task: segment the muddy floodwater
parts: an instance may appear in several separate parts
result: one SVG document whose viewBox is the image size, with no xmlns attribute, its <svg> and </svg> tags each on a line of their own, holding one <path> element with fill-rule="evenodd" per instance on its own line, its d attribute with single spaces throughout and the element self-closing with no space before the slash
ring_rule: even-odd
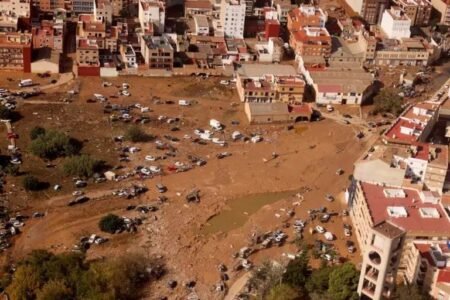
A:
<svg viewBox="0 0 450 300">
<path fill-rule="evenodd" d="M 274 203 L 280 200 L 286 199 L 290 197 L 294 197 L 297 191 L 284 191 L 282 192 L 278 192 L 254 194 L 236 198 L 227 201 L 227 208 L 222 211 L 208 220 L 207 224 L 199 231 L 204 234 L 214 234 L 220 232 L 227 232 L 240 227 L 244 225 L 250 216 L 266 205 Z"/>
</svg>

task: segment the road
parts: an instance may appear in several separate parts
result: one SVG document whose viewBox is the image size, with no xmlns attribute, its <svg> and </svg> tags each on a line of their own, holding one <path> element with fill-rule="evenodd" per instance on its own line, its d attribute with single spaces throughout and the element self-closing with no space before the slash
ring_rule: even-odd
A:
<svg viewBox="0 0 450 300">
<path fill-rule="evenodd" d="M 251 272 L 247 272 L 234 282 L 232 286 L 229 289 L 227 294 L 224 299 L 225 300 L 234 300 L 236 296 L 238 296 L 241 291 L 242 291 L 250 277 Z"/>
</svg>

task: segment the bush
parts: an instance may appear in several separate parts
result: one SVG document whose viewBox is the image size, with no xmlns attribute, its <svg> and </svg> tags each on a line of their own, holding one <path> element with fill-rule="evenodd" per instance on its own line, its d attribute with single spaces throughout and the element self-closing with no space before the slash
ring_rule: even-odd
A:
<svg viewBox="0 0 450 300">
<path fill-rule="evenodd" d="M 139 299 L 140 289 L 144 283 L 157 279 L 148 272 L 147 267 L 152 270 L 164 268 L 162 262 L 158 260 L 151 260 L 139 255 L 131 254 L 113 259 L 91 262 L 86 262 L 84 255 L 73 253 L 64 253 L 55 255 L 44 250 L 35 250 L 25 259 L 19 262 L 10 283 L 6 282 L 6 290 L 11 299 L 34 299 L 38 300 L 69 299 Z"/>
<path fill-rule="evenodd" d="M 100 161 L 94 159 L 87 155 L 82 155 L 78 156 L 73 156 L 68 159 L 65 163 L 63 167 L 64 171 L 67 175 L 83 177 L 91 177 L 99 169 L 101 165 Z"/>
<path fill-rule="evenodd" d="M 9 109 L 4 106 L 0 106 L 0 119 L 9 120 L 13 119 L 14 117 L 14 113 L 13 111 Z"/>
<path fill-rule="evenodd" d="M 374 107 L 373 114 L 384 113 L 391 113 L 397 116 L 402 112 L 403 99 L 398 95 L 399 91 L 395 89 L 391 89 L 385 88 L 376 96 L 374 98 Z"/>
<path fill-rule="evenodd" d="M 37 191 L 45 188 L 46 184 L 46 183 L 41 182 L 35 177 L 31 175 L 26 175 L 28 176 L 24 177 L 22 182 L 23 184 L 24 189 L 27 191 Z"/>
<path fill-rule="evenodd" d="M 153 136 L 150 135 L 144 132 L 143 130 L 136 126 L 131 126 L 133 127 L 128 128 L 125 134 L 125 139 L 132 142 L 147 142 L 153 139 Z"/>
<path fill-rule="evenodd" d="M 105 232 L 112 233 L 112 234 L 123 227 L 124 223 L 123 219 L 113 214 L 109 214 L 105 216 L 99 221 L 99 229 Z"/>
<path fill-rule="evenodd" d="M 39 136 L 44 135 L 45 135 L 46 131 L 45 129 L 39 126 L 35 126 L 30 132 L 30 139 L 33 140 L 37 139 Z"/>
<path fill-rule="evenodd" d="M 80 143 L 61 132 L 53 130 L 48 130 L 44 134 L 36 136 L 38 137 L 32 141 L 30 149 L 33 154 L 42 158 L 50 159 L 54 159 L 58 157 L 74 155 L 78 153 L 81 147 Z"/>
</svg>

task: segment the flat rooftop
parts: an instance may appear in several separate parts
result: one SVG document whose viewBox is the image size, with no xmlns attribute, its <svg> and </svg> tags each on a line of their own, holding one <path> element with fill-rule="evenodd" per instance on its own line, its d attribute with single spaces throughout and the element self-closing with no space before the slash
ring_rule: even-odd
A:
<svg viewBox="0 0 450 300">
<path fill-rule="evenodd" d="M 388 222 L 384 221 L 383 222 L 376 224 L 373 228 L 375 231 L 387 237 L 392 239 L 400 236 L 405 233 L 402 229 Z"/>
<path fill-rule="evenodd" d="M 394 188 L 397 190 L 401 190 L 403 193 L 388 195 L 385 190 L 390 188 L 378 185 L 361 182 L 361 186 L 374 224 L 380 223 L 384 221 L 388 221 L 394 225 L 401 228 L 411 235 L 438 236 L 448 236 L 450 225 L 449 217 L 440 203 L 436 204 L 423 202 L 420 195 L 416 190 L 403 188 L 403 189 Z M 388 212 L 388 208 L 402 208 L 406 212 L 407 216 L 394 216 Z M 425 214 L 428 210 L 436 212 L 437 216 L 429 216 Z"/>
<path fill-rule="evenodd" d="M 247 63 L 241 65 L 236 71 L 243 77 L 262 77 L 267 74 L 270 74 L 276 76 L 293 76 L 298 75 L 297 71 L 292 65 L 270 64 L 253 64 Z"/>
</svg>

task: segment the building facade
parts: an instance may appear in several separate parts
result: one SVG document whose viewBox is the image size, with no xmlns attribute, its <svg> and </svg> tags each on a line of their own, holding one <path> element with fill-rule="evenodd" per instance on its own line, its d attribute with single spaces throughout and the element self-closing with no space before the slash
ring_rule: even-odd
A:
<svg viewBox="0 0 450 300">
<path fill-rule="evenodd" d="M 226 37 L 237 38 L 244 39 L 244 31 L 246 12 L 246 6 L 245 1 L 235 0 L 223 0 L 222 2 L 220 14 L 220 21 L 223 27 L 223 32 Z"/>
<path fill-rule="evenodd" d="M 389 9 L 385 10 L 382 16 L 381 25 L 379 25 L 388 38 L 393 39 L 409 38 L 411 35 L 410 27 L 412 26 L 410 18 L 398 7 L 393 6 Z"/>
<path fill-rule="evenodd" d="M 410 18 L 412 26 L 427 26 L 430 21 L 432 9 L 432 5 L 430 0 L 394 0 L 395 5 L 401 8 L 408 17 Z"/>
<path fill-rule="evenodd" d="M 9 32 L 2 32 L 0 35 L 0 69 L 13 70 L 20 70 L 26 72 L 31 72 L 31 57 L 32 35 L 31 33 Z"/>
</svg>

